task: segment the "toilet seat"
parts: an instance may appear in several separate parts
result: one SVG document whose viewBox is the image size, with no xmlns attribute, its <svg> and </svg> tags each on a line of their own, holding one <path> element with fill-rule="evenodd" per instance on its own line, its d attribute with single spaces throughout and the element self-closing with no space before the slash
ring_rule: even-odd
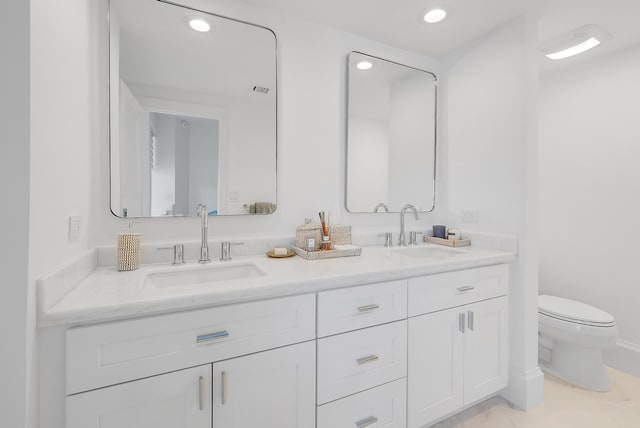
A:
<svg viewBox="0 0 640 428">
<path fill-rule="evenodd" d="M 615 320 L 613 316 L 606 312 L 597 308 L 575 301 L 554 296 L 544 295 L 540 295 L 538 301 L 539 313 L 543 315 L 563 321 L 594 327 L 615 327 Z"/>
</svg>

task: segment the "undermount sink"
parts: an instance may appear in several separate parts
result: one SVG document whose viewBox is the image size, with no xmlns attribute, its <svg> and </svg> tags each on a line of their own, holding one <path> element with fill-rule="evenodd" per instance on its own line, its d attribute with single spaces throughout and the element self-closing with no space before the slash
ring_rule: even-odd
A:
<svg viewBox="0 0 640 428">
<path fill-rule="evenodd" d="M 148 274 L 145 280 L 145 285 L 161 288 L 166 287 L 185 286 L 236 280 L 265 276 L 264 272 L 252 264 L 234 264 L 225 266 L 217 265 L 198 266 L 191 269 L 183 269 L 172 271 L 155 272 Z"/>
<path fill-rule="evenodd" d="M 398 253 L 405 256 L 417 258 L 430 258 L 442 260 L 443 259 L 447 259 L 462 254 L 463 252 L 453 249 L 443 247 L 433 246 L 416 246 L 414 247 L 405 247 L 397 250 L 397 254 Z"/>
</svg>

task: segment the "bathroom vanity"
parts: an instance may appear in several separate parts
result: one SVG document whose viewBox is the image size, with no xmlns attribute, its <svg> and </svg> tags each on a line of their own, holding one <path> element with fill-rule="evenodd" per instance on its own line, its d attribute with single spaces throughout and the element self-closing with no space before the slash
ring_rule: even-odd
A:
<svg viewBox="0 0 640 428">
<path fill-rule="evenodd" d="M 58 428 L 113 427 L 262 427 L 267 428 L 424 427 L 494 394 L 507 386 L 508 358 L 507 325 L 508 263 L 515 258 L 511 253 L 473 247 L 458 251 L 426 245 L 406 249 L 365 248 L 361 257 L 325 261 L 273 260 L 260 256 L 246 256 L 229 263 L 195 264 L 174 268 L 164 265 L 144 266 L 137 272 L 118 273 L 111 269 L 97 269 L 51 306 L 41 305 L 39 323 L 45 333 L 49 328 L 60 331 L 59 358 L 66 362 L 65 385 L 51 402 L 65 403 L 65 422 L 42 424 Z M 39 281 L 42 303 L 58 292 L 63 273 Z"/>
</svg>

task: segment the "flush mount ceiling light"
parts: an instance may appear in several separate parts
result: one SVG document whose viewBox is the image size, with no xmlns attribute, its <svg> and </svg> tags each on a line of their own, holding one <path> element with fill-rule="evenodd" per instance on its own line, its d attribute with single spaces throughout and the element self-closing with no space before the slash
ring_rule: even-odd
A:
<svg viewBox="0 0 640 428">
<path fill-rule="evenodd" d="M 367 61 L 361 61 L 357 63 L 356 67 L 361 70 L 368 70 L 372 68 L 373 66 L 373 64 L 371 62 Z"/>
<path fill-rule="evenodd" d="M 425 14 L 424 13 L 423 20 L 427 23 L 436 23 L 442 21 L 447 16 L 447 12 L 444 10 L 440 8 L 436 8 L 428 10 Z"/>
<path fill-rule="evenodd" d="M 560 36 L 546 43 L 542 49 L 545 56 L 553 60 L 558 60 L 574 56 L 587 51 L 599 45 L 610 38 L 612 36 L 598 26 L 592 25 L 588 25 L 573 30 L 570 34 Z"/>
<path fill-rule="evenodd" d="M 192 30 L 199 32 L 205 33 L 211 31 L 211 26 L 203 17 L 197 16 L 186 16 L 185 21 Z"/>
</svg>

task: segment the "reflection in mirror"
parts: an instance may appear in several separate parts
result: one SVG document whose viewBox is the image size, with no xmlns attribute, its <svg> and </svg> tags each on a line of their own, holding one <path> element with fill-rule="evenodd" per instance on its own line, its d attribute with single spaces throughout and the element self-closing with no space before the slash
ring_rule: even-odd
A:
<svg viewBox="0 0 640 428">
<path fill-rule="evenodd" d="M 154 0 L 110 0 L 109 20 L 111 211 L 121 217 L 195 216 L 198 204 L 207 205 L 210 215 L 253 214 L 269 214 L 275 210 L 276 194 L 276 42 L 274 34 L 269 29 Z"/>
<path fill-rule="evenodd" d="M 432 73 L 353 51 L 349 56 L 348 67 L 347 178 L 346 205 L 349 212 L 399 212 L 404 205 L 413 204 L 420 211 L 432 211 L 435 207 L 436 108 L 437 98 L 437 79 Z"/>
</svg>

